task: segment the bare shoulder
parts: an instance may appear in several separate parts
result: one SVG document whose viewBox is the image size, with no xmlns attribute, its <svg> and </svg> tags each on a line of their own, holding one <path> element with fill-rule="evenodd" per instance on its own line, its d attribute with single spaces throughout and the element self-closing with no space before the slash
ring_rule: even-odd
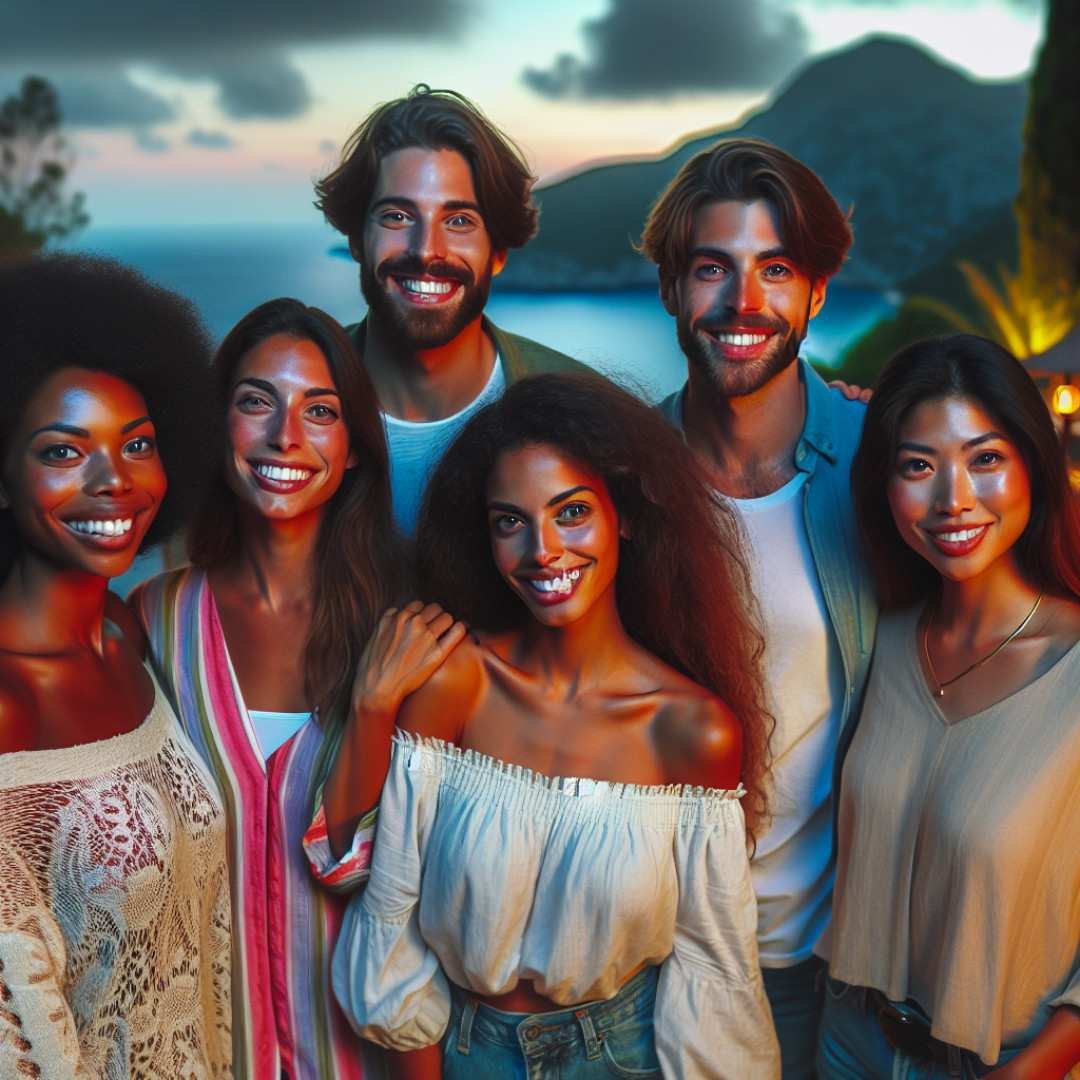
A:
<svg viewBox="0 0 1080 1080">
<path fill-rule="evenodd" d="M 741 723 L 733 711 L 721 700 L 692 682 L 693 690 L 667 694 L 657 714 L 654 727 L 659 752 L 671 773 L 673 781 L 718 788 L 734 788 L 738 786 L 741 770 L 743 740 Z"/>
<path fill-rule="evenodd" d="M 423 685 L 404 700 L 398 715 L 398 727 L 414 734 L 441 739 L 448 742 L 457 742 L 464 727 L 480 699 L 486 679 L 484 649 L 472 634 L 468 634 L 454 648 Z"/>
<path fill-rule="evenodd" d="M 4 657 L 0 653 L 0 753 L 9 753 L 33 749 L 37 747 L 38 710 L 32 694 Z"/>
</svg>

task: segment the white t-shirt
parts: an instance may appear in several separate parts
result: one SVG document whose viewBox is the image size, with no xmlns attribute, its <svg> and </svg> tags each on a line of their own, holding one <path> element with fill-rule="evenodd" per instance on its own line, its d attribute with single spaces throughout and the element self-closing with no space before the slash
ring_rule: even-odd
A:
<svg viewBox="0 0 1080 1080">
<path fill-rule="evenodd" d="M 497 354 L 488 381 L 476 398 L 456 414 L 439 420 L 419 422 L 402 420 L 383 413 L 389 456 L 393 515 L 396 523 L 405 535 L 415 536 L 422 497 L 428 480 L 450 445 L 474 414 L 482 407 L 498 399 L 504 393 L 506 382 L 501 358 Z"/>
<path fill-rule="evenodd" d="M 777 723 L 772 738 L 773 769 L 769 791 L 772 819 L 767 832 L 758 839 L 751 869 L 758 901 L 758 939 L 762 967 L 787 967 L 807 959 L 829 920 L 833 879 L 831 785 L 843 700 L 842 662 L 814 565 L 803 518 L 803 488 L 808 476 L 801 472 L 777 491 L 758 499 L 730 499 L 747 531 L 753 556 L 752 577 L 764 620 L 766 647 L 764 662 L 768 705 Z"/>
</svg>

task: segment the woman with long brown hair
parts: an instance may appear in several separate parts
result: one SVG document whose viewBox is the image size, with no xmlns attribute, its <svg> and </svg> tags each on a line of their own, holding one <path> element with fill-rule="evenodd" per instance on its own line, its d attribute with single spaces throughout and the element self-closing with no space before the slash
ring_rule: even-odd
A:
<svg viewBox="0 0 1080 1080">
<path fill-rule="evenodd" d="M 355 726 L 339 768 L 358 808 L 382 795 L 370 880 L 347 914 L 334 963 L 334 988 L 358 1032 L 409 1055 L 392 1059 L 402 1075 L 459 1077 L 550 1076 L 778 1076 L 778 1054 L 757 958 L 747 831 L 760 821 L 767 736 L 759 669 L 761 641 L 747 614 L 745 573 L 733 516 L 710 492 L 683 441 L 654 410 L 598 377 L 540 376 L 524 380 L 475 417 L 451 448 L 429 485 L 418 538 L 420 593 L 463 619 L 473 631 L 411 695 L 388 693 L 401 624 L 421 614 L 388 615 L 372 640 L 383 659 L 383 678 L 360 678 L 354 691 Z"/>
<path fill-rule="evenodd" d="M 1062 1077 L 1080 1063 L 1080 785 L 1080 511 L 1046 404 L 1023 366 L 997 344 L 972 335 L 957 335 L 913 344 L 893 358 L 879 378 L 852 473 L 856 507 L 883 605 L 870 678 L 858 727 L 844 761 L 838 807 L 838 860 L 819 1074 L 832 1077 Z"/>
<path fill-rule="evenodd" d="M 293 299 L 278 299 L 252 310 L 227 336 L 213 361 L 224 429 L 218 479 L 190 532 L 191 567 L 164 574 L 138 590 L 132 601 L 147 632 L 156 666 L 173 694 L 182 723 L 221 785 L 228 809 L 233 897 L 234 1066 L 237 1076 L 307 1078 L 361 1077 L 364 1056 L 328 993 L 328 958 L 340 916 L 333 897 L 314 887 L 300 844 L 328 763 L 333 757 L 358 660 L 377 618 L 401 586 L 400 546 L 391 521 L 387 455 L 374 391 L 345 333 L 332 318 Z"/>
</svg>

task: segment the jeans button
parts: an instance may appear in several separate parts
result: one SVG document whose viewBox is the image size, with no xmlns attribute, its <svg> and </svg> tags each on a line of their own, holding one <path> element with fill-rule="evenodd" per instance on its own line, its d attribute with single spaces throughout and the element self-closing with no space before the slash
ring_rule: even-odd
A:
<svg viewBox="0 0 1080 1080">
<path fill-rule="evenodd" d="M 541 1030 L 539 1024 L 530 1024 L 523 1032 L 525 1038 L 529 1040 L 535 1040 L 539 1035 Z"/>
</svg>

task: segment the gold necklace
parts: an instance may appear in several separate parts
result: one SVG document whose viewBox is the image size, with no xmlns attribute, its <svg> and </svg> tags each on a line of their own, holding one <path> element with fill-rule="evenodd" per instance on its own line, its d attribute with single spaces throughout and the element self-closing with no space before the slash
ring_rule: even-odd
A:
<svg viewBox="0 0 1080 1080">
<path fill-rule="evenodd" d="M 943 697 L 946 688 L 992 659 L 1024 630 L 1036 613 L 1044 594 L 1040 592 L 1030 610 L 1021 622 L 994 649 L 958 674 L 943 682 L 939 681 L 933 666 L 928 647 L 929 632 L 932 616 L 928 617 L 924 627 L 923 640 L 924 653 L 928 671 L 935 689 L 935 697 Z"/>
</svg>

